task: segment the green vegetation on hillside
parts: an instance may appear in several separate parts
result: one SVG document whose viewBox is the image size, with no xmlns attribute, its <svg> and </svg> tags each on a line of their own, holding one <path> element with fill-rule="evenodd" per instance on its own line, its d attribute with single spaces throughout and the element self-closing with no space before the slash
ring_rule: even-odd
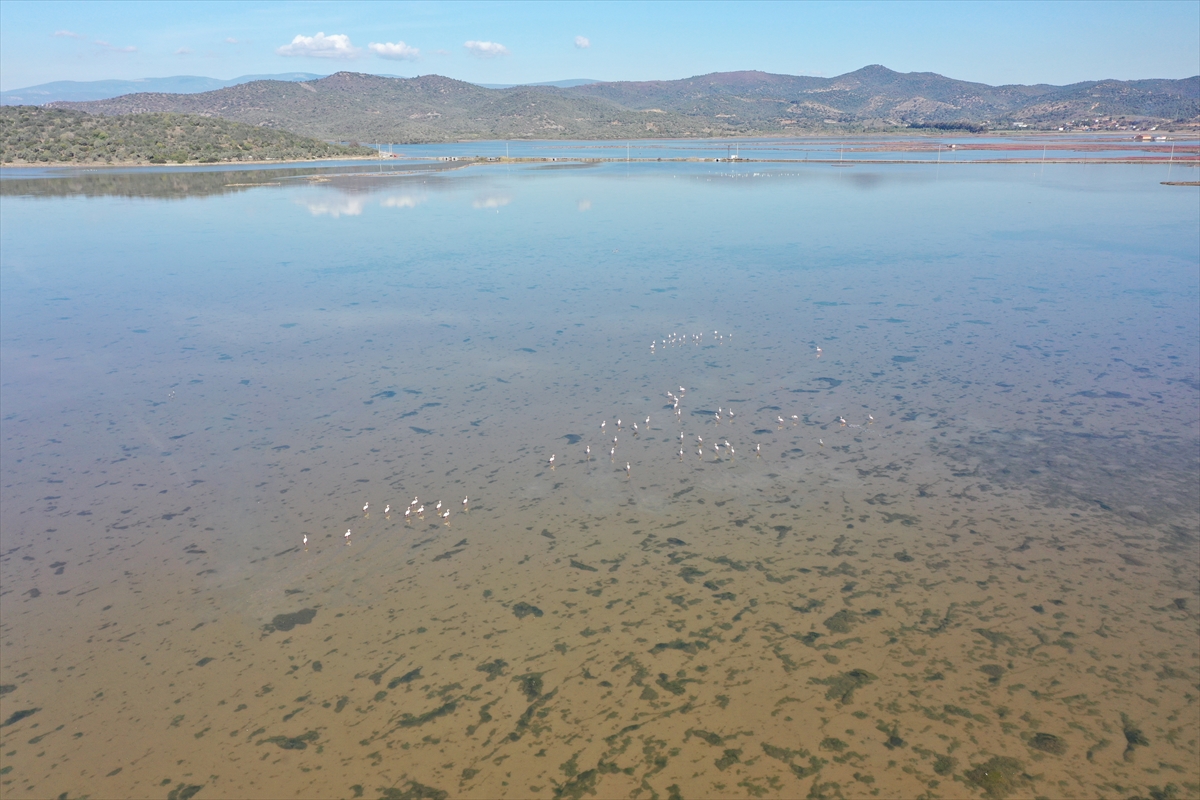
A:
<svg viewBox="0 0 1200 800">
<path fill-rule="evenodd" d="M 751 72 L 717 73 L 674 81 L 608 82 L 565 88 L 532 85 L 493 90 L 433 74 L 407 79 L 343 72 L 308 82 L 261 80 L 197 94 L 138 93 L 99 101 L 50 105 L 101 115 L 164 112 L 217 116 L 253 125 L 336 141 L 411 143 L 499 139 L 602 140 L 773 135 L 802 132 L 847 134 L 916 129 L 981 132 L 1022 129 L 1105 130 L 1145 130 L 1160 124 L 1181 127 L 1200 124 L 1200 79 L 1086 82 L 1067 86 L 993 86 L 956 80 L 931 73 L 899 73 L 873 65 L 832 79 Z"/>
<path fill-rule="evenodd" d="M 217 118 L 167 113 L 151 113 L 116 116 L 95 116 L 76 111 L 22 106 L 0 107 L 0 163 L 7 165 L 31 165 L 51 163 L 91 164 L 140 163 L 144 164 L 236 162 L 240 161 L 307 160 L 374 154 L 370 148 L 340 146 L 290 133 Z"/>
<path fill-rule="evenodd" d="M 933 73 L 899 73 L 875 64 L 834 78 L 779 75 L 754 71 L 718 73 L 671 81 L 603 82 L 571 88 L 573 95 L 601 98 L 625 107 L 654 107 L 692 117 L 706 117 L 736 129 L 783 130 L 869 130 L 921 128 L 977 132 L 1013 129 L 1016 122 L 1031 128 L 1097 128 L 1127 128 L 1143 122 L 1195 121 L 1200 111 L 1200 79 L 1083 82 L 1066 86 L 997 86 L 957 80 Z"/>
<path fill-rule="evenodd" d="M 732 128 L 717 122 L 654 110 L 630 109 L 601 98 L 575 97 L 556 87 L 516 87 L 505 90 L 493 90 L 439 76 L 399 79 L 353 73 L 339 73 L 313 82 L 257 81 L 211 92 L 184 95 L 145 93 L 86 103 L 55 103 L 52 107 L 73 109 L 100 115 L 165 112 L 218 116 L 252 125 L 336 141 L 410 143 L 489 139 L 614 139 L 728 135 Z"/>
</svg>

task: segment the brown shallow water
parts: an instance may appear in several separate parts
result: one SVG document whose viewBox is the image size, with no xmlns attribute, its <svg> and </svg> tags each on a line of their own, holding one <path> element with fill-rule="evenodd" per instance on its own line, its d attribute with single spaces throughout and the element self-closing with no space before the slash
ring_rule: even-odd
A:
<svg viewBox="0 0 1200 800">
<path fill-rule="evenodd" d="M 304 303 L 277 296 L 284 270 L 237 278 L 238 299 L 203 301 L 152 286 L 134 301 L 98 293 L 80 330 L 34 307 L 5 330 L 3 421 L 1 786 L 6 797 L 854 797 L 1188 797 L 1200 792 L 1197 379 L 1195 290 L 1172 255 L 1133 255 L 1138 279 L 1068 259 L 1071 243 L 1040 243 L 1032 261 L 992 244 L 927 261 L 907 255 L 876 272 L 852 260 L 839 269 L 772 271 L 752 240 L 739 266 L 667 264 L 608 230 L 595 236 L 594 278 L 537 265 L 487 273 L 468 260 L 394 278 L 323 263 L 304 264 Z M 466 185 L 447 194 L 486 214 L 521 187 Z M 5 291 L 54 294 L 10 249 Z M 421 520 L 402 517 L 414 495 L 428 509 Z M 565 261 L 556 244 L 528 260 Z M 439 499 L 452 511 L 445 525 L 430 510 Z M 667 393 L 686 386 L 676 418 Z"/>
</svg>

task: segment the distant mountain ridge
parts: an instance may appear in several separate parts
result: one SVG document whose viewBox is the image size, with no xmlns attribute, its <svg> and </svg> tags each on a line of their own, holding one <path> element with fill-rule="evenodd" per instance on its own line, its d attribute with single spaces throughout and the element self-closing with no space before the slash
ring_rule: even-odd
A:
<svg viewBox="0 0 1200 800">
<path fill-rule="evenodd" d="M 501 89 L 514 88 L 518 86 L 551 86 L 561 88 L 569 88 L 584 85 L 603 82 L 596 79 L 567 79 L 565 80 L 549 81 L 520 84 L 497 84 L 481 83 L 475 85 L 490 89 Z"/>
<path fill-rule="evenodd" d="M 176 76 L 135 80 L 57 81 L 24 88 L 0 92 L 0 105 L 42 105 L 59 101 L 83 102 L 108 99 L 122 95 L 140 92 L 171 93 L 195 93 L 211 91 L 257 80 L 304 81 L 319 79 L 324 76 L 311 73 L 294 72 L 281 74 L 245 75 L 227 80 L 196 76 Z"/>
<path fill-rule="evenodd" d="M 0 105 L 44 105 L 54 102 L 85 102 L 109 99 L 132 93 L 164 93 L 191 94 L 210 91 L 259 80 L 310 81 L 326 77 L 319 74 L 295 72 L 293 73 L 246 75 L 227 80 L 197 76 L 177 76 L 131 80 L 59 81 L 0 92 Z M 565 88 L 600 82 L 595 79 L 569 79 L 526 84 L 476 84 L 484 88 L 501 89 L 524 85 L 535 86 L 553 86 Z M 404 78 L 396 75 L 379 74 L 380 77 Z"/>
<path fill-rule="evenodd" d="M 997 86 L 951 79 L 934 73 L 899 73 L 875 64 L 834 78 L 780 75 L 754 71 L 715 73 L 674 81 L 600 82 L 564 87 L 527 85 L 495 90 L 435 75 L 407 79 L 343 72 L 313 81 L 262 80 L 195 94 L 139 93 L 93 102 L 49 104 L 103 115 L 170 112 L 213 116 L 337 141 L 428 142 L 499 138 L 608 139 L 779 134 L 791 131 L 873 131 L 909 127 L 980 128 L 1130 127 L 1136 123 L 1200 124 L 1200 76 L 1181 80 L 1093 81 L 1069 85 Z"/>
</svg>

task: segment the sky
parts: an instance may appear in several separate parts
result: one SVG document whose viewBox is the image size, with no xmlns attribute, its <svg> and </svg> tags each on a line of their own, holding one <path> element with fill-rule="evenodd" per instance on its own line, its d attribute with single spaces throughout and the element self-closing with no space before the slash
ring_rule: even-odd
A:
<svg viewBox="0 0 1200 800">
<path fill-rule="evenodd" d="M 876 63 L 901 72 L 926 71 L 986 84 L 1062 84 L 1096 79 L 1182 78 L 1200 74 L 1200 2 L 1193 0 L 1122 1 L 860 2 L 257 2 L 68 2 L 4 0 L 0 4 L 0 89 L 10 90 L 58 80 L 84 81 L 189 75 L 228 79 L 247 74 L 362 72 L 409 77 L 433 73 L 476 83 L 523 83 L 580 78 L 607 80 L 669 80 L 722 71 L 744 70 L 831 77 Z"/>
</svg>

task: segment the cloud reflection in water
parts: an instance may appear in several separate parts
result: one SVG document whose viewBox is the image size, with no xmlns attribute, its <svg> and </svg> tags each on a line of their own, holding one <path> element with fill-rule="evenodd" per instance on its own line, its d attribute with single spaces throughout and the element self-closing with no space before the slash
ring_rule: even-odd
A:
<svg viewBox="0 0 1200 800">
<path fill-rule="evenodd" d="M 381 202 L 381 206 L 387 208 L 414 208 L 425 201 L 425 197 L 419 197 L 411 195 L 393 195 L 384 198 Z"/>
<path fill-rule="evenodd" d="M 304 200 L 299 203 L 304 205 L 313 216 L 327 215 L 336 218 L 343 216 L 358 216 L 362 214 L 365 204 L 363 199 L 354 197 L 349 197 L 336 201 L 314 201 Z"/>
<path fill-rule="evenodd" d="M 473 207 L 477 209 L 498 209 L 509 204 L 512 199 L 510 195 L 492 195 L 484 197 L 477 197 L 473 203 Z"/>
</svg>

